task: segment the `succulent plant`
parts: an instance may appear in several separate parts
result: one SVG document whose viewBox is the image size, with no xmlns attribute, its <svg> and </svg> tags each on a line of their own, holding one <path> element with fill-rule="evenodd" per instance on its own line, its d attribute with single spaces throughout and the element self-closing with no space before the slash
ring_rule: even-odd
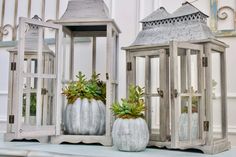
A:
<svg viewBox="0 0 236 157">
<path fill-rule="evenodd" d="M 121 99 L 121 103 L 119 103 L 117 102 L 112 105 L 112 110 L 115 116 L 116 116 L 119 118 L 125 119 L 136 118 L 142 117 L 143 119 L 143 112 L 145 109 L 144 101 L 142 97 L 143 97 L 144 91 L 143 93 L 143 88 L 142 88 L 138 86 L 130 85 L 129 88 L 129 97 L 126 99 Z"/>
<path fill-rule="evenodd" d="M 82 98 L 86 98 L 90 100 L 92 99 L 99 100 L 103 101 L 104 105 L 106 101 L 106 86 L 105 82 L 104 82 L 99 79 L 99 75 L 101 74 L 95 74 L 97 73 L 92 74 L 91 79 L 89 80 L 87 80 L 84 74 L 81 73 L 83 72 L 79 72 L 77 76 L 76 74 L 77 81 L 74 81 L 67 84 L 67 85 L 63 90 L 62 95 L 63 93 L 66 97 L 68 101 L 68 104 L 72 104 L 79 98 L 84 99 Z"/>
</svg>

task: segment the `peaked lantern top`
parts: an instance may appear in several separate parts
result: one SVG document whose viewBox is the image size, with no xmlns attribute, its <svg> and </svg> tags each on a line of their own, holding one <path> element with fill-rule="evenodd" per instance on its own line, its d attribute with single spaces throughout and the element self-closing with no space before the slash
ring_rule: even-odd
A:
<svg viewBox="0 0 236 157">
<path fill-rule="evenodd" d="M 69 0 L 67 8 L 65 12 L 59 21 L 69 20 L 80 19 L 109 19 L 109 12 L 107 7 L 103 0 Z"/>
<path fill-rule="evenodd" d="M 141 21 L 143 25 L 143 29 L 138 35 L 134 43 L 130 46 L 142 45 L 163 44 L 167 43 L 172 40 L 181 41 L 196 41 L 210 39 L 215 39 L 215 38 L 209 27 L 207 25 L 206 20 L 208 16 L 188 2 L 184 2 L 181 7 L 171 14 L 166 11 L 163 7 L 159 8 Z"/>
</svg>

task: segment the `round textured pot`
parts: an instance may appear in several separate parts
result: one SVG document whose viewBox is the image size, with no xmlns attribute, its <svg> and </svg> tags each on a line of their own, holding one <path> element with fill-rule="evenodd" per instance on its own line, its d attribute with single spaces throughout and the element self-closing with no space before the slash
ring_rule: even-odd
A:
<svg viewBox="0 0 236 157">
<path fill-rule="evenodd" d="M 188 113 L 183 113 L 180 115 L 179 124 L 179 140 L 182 141 L 188 140 Z M 199 127 L 198 122 L 198 113 L 192 113 L 192 130 L 191 128 L 192 139 L 194 140 L 198 139 L 198 129 L 199 131 L 198 125 Z"/>
<path fill-rule="evenodd" d="M 120 118 L 116 119 L 113 126 L 112 133 L 113 143 L 115 147 L 119 150 L 124 151 L 135 151 L 133 152 L 141 151 L 145 150 L 147 145 L 148 145 L 149 139 L 149 131 L 145 120 L 141 118 L 131 119 L 123 119 Z"/>
<path fill-rule="evenodd" d="M 75 104 L 69 104 L 66 106 L 64 119 L 65 131 L 67 134 L 78 135 L 103 135 L 105 132 L 105 120 L 106 110 L 105 106 L 103 102 L 99 100 L 98 101 L 93 99 L 91 100 L 86 99 L 86 98 L 81 100 L 80 98 L 73 103 Z"/>
</svg>

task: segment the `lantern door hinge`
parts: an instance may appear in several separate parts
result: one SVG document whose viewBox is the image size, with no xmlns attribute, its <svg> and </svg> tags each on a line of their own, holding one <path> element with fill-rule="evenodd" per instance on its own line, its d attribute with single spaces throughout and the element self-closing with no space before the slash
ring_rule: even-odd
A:
<svg viewBox="0 0 236 157">
<path fill-rule="evenodd" d="M 127 71 L 131 71 L 132 69 L 132 63 L 131 62 L 127 62 Z"/>
<path fill-rule="evenodd" d="M 46 88 L 42 88 L 41 91 L 41 95 L 46 95 L 48 91 L 47 90 Z"/>
<path fill-rule="evenodd" d="M 207 57 L 203 57 L 202 60 L 202 66 L 204 67 L 208 67 L 208 58 Z"/>
<path fill-rule="evenodd" d="M 9 124 L 14 124 L 14 115 L 9 115 Z"/>
<path fill-rule="evenodd" d="M 109 75 L 110 74 L 106 73 L 106 80 L 109 80 Z"/>
<path fill-rule="evenodd" d="M 209 130 L 209 121 L 204 121 L 204 125 L 203 123 L 204 127 L 204 131 L 208 132 Z"/>
<path fill-rule="evenodd" d="M 11 71 L 15 71 L 16 69 L 16 62 L 11 62 Z"/>
</svg>

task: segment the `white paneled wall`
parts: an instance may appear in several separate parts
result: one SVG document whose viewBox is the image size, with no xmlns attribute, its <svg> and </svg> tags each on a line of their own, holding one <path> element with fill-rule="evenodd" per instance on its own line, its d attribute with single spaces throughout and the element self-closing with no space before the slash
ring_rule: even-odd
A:
<svg viewBox="0 0 236 157">
<path fill-rule="evenodd" d="M 176 10 L 185 0 L 104 0 L 111 11 L 110 15 L 114 18 L 120 28 L 122 32 L 120 35 L 120 47 L 128 46 L 133 42 L 137 34 L 141 28 L 139 21 L 148 15 L 153 11 L 161 6 L 165 7 L 168 12 L 172 12 Z M 236 74 L 234 69 L 236 58 L 236 48 L 235 41 L 236 43 L 236 38 L 230 37 L 232 38 L 223 38 L 219 39 L 230 45 L 230 47 L 227 51 L 227 71 L 228 85 L 229 125 L 229 129 L 232 142 L 236 145 L 236 140 L 234 140 L 236 136 L 236 118 L 235 114 L 236 108 Z M 1 123 L 6 120 L 7 92 L 8 68 L 8 53 L 6 52 L 6 48 L 0 48 L 0 131 L 3 130 Z M 125 52 L 120 49 L 119 56 L 119 97 L 125 97 L 126 82 L 125 67 Z M 210 14 L 210 0 L 199 0 L 193 3 L 193 4 L 201 10 L 208 15 Z M 55 10 L 53 9 L 55 6 L 55 0 L 45 0 L 47 1 L 51 1 L 46 3 L 46 19 L 50 19 L 55 18 Z M 20 4 L 18 12 L 19 16 L 26 16 L 27 12 L 25 12 L 27 3 L 24 2 L 27 0 L 23 0 Z M 33 7 L 32 14 L 38 14 L 40 17 L 40 10 L 41 10 L 39 6 L 40 0 L 33 0 L 34 3 L 32 3 Z M 7 15 L 6 22 L 11 23 L 13 16 L 10 7 L 9 7 L 6 14 Z M 67 4 L 67 0 L 61 0 L 60 15 L 65 11 Z M 220 0 L 231 6 L 235 6 L 235 0 L 225 0 L 227 1 Z M 79 53 L 83 51 L 83 47 L 90 44 L 89 42 L 86 42 L 81 45 Z M 103 55 L 101 54 L 98 59 L 102 62 Z M 9 6 L 14 1 L 7 1 L 8 5 Z M 75 66 L 80 66 L 85 63 L 81 62 Z M 220 126 L 217 126 L 218 122 L 216 121 L 215 130 Z M 215 112 L 218 112 L 218 107 L 215 107 Z M 215 100 L 217 105 L 219 98 Z M 101 70 L 102 72 L 102 66 L 99 66 Z M 102 43 L 102 40 L 97 43 Z M 224 24 L 226 28 L 227 24 Z M 218 93 L 216 90 L 216 96 Z M 7 40 L 7 37 L 4 38 Z"/>
</svg>

